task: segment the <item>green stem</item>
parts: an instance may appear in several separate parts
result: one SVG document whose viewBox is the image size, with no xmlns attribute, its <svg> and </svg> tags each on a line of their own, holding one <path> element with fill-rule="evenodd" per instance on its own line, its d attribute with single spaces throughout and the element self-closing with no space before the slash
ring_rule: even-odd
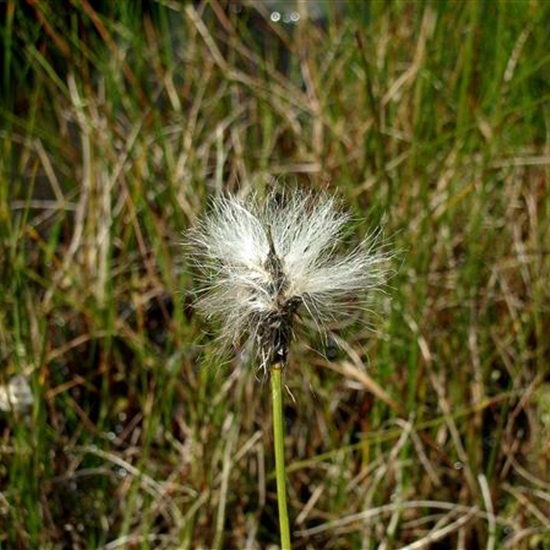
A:
<svg viewBox="0 0 550 550">
<path fill-rule="evenodd" d="M 282 398 L 282 384 L 281 380 L 282 364 L 275 364 L 270 369 L 271 377 L 272 395 L 274 440 L 277 492 L 279 515 L 279 524 L 281 543 L 281 550 L 291 550 L 289 521 L 288 517 L 286 491 L 286 477 L 284 453 L 284 432 Z"/>
</svg>

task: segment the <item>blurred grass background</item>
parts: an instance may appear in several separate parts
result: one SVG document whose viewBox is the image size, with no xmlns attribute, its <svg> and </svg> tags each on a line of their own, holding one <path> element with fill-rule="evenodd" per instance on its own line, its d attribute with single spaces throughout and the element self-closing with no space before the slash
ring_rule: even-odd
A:
<svg viewBox="0 0 550 550">
<path fill-rule="evenodd" d="M 550 549 L 550 273 L 549 240 L 550 96 L 549 3 L 543 1 L 235 2 L 5 0 L 1 2 L 0 193 L 0 381 L 4 390 L 16 374 L 27 378 L 35 401 L 31 409 L 0 411 L 0 549 L 79 549 L 268 548 L 278 540 L 268 387 L 242 355 L 217 363 L 210 329 L 195 315 L 188 293 L 194 284 L 179 244 L 214 193 L 263 191 L 276 180 L 311 189 L 329 188 L 342 196 L 368 230 L 380 222 L 400 253 L 388 297 L 371 323 L 376 330 L 334 330 L 335 347 L 312 334 L 295 343 L 285 378 L 294 400 L 286 396 L 289 502 L 295 549 Z"/>
</svg>

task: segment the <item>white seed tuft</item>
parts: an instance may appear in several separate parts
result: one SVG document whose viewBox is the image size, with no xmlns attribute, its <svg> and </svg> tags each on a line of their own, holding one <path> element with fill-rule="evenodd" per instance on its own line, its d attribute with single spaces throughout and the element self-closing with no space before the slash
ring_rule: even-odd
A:
<svg viewBox="0 0 550 550">
<path fill-rule="evenodd" d="M 262 367 L 285 362 L 296 313 L 300 307 L 307 311 L 319 328 L 323 328 L 329 320 L 349 313 L 349 308 L 366 308 L 371 290 L 381 287 L 387 279 L 389 255 L 378 248 L 378 233 L 369 236 L 349 252 L 342 254 L 341 249 L 348 234 L 350 215 L 341 209 L 336 198 L 323 192 L 318 195 L 295 191 L 281 194 L 272 193 L 262 202 L 256 195 L 245 199 L 229 196 L 214 198 L 210 212 L 187 234 L 186 247 L 201 276 L 202 285 L 198 293 L 197 308 L 206 318 L 220 321 L 222 341 L 235 344 L 251 338 L 257 345 Z"/>
<path fill-rule="evenodd" d="M 0 410 L 3 411 L 21 412 L 26 411 L 31 408 L 34 402 L 32 391 L 26 378 L 22 375 L 16 375 L 11 378 L 7 384 L 0 385 Z"/>
</svg>

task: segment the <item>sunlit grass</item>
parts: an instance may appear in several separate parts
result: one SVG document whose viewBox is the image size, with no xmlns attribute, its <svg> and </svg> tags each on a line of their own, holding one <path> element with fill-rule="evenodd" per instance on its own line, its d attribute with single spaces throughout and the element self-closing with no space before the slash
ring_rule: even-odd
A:
<svg viewBox="0 0 550 550">
<path fill-rule="evenodd" d="M 549 217 L 548 6 L 544 3 L 334 3 L 321 23 L 302 14 L 298 24 L 272 23 L 263 4 L 245 5 L 241 11 L 217 4 L 159 3 L 142 8 L 131 2 L 115 2 L 102 13 L 86 1 L 60 9 L 57 3 L 6 1 L 1 26 L 3 92 L 0 98 L 0 385 L 19 373 L 28 378 L 36 400 L 28 412 L 0 412 L 0 548 L 263 548 L 277 543 L 277 506 L 271 444 L 269 384 L 257 377 L 243 350 L 221 363 L 213 348 L 211 329 L 200 321 L 189 298 L 193 276 L 181 253 L 182 232 L 194 223 L 213 193 L 250 187 L 262 194 L 271 187 L 272 178 L 307 189 L 328 189 L 340 195 L 357 216 L 381 224 L 399 255 L 388 298 L 381 301 L 367 331 L 362 321 L 333 329 L 341 348 L 310 334 L 293 348 L 284 380 L 295 400 L 285 393 L 288 499 L 293 542 L 297 548 L 400 548 L 431 537 L 447 548 L 549 549 L 550 522 L 548 389 L 550 257 L 548 253 Z"/>
</svg>

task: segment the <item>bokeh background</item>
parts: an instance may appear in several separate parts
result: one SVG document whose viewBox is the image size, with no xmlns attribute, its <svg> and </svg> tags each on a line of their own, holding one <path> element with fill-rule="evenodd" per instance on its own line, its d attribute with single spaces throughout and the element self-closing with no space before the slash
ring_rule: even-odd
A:
<svg viewBox="0 0 550 550">
<path fill-rule="evenodd" d="M 356 1 L 239 2 L 2 0 L 0 12 L 0 545 L 4 549 L 275 549 L 278 540 L 269 386 L 242 349 L 221 359 L 215 351 L 215 329 L 196 316 L 192 301 L 193 275 L 181 250 L 182 233 L 206 210 L 209 197 L 222 192 L 262 194 L 277 184 L 336 192 L 356 215 L 356 238 L 380 225 L 395 254 L 395 273 L 373 313 L 332 329 L 327 340 L 305 326 L 285 372 L 289 504 L 295 549 L 476 549 L 542 550 L 550 548 L 550 266 L 549 247 L 550 95 L 549 2 Z"/>
</svg>

